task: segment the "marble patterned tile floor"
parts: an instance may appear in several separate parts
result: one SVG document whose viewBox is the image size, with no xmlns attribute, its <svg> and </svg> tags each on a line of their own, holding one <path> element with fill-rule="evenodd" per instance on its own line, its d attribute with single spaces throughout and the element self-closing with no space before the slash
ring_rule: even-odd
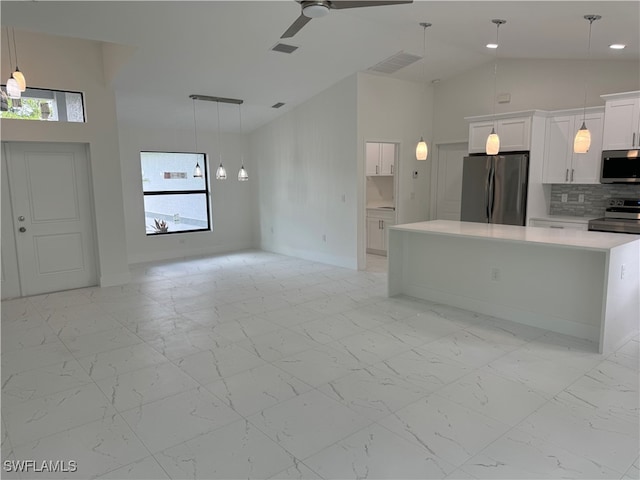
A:
<svg viewBox="0 0 640 480">
<path fill-rule="evenodd" d="M 219 479 L 285 479 L 568 478 L 639 479 L 639 340 L 637 335 L 611 355 L 603 356 L 588 342 L 446 306 L 404 297 L 386 298 L 386 264 L 360 272 L 258 251 L 132 266 L 132 283 L 117 287 L 80 289 L 2 302 L 2 478 Z"/>
</svg>

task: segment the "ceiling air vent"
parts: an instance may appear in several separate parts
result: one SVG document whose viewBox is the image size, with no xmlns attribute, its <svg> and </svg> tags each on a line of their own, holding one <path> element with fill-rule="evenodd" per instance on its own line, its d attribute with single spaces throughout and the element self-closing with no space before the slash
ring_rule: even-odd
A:
<svg viewBox="0 0 640 480">
<path fill-rule="evenodd" d="M 281 102 L 277 102 L 279 103 L 273 104 L 271 108 L 277 109 L 285 105 L 285 103 Z"/>
<path fill-rule="evenodd" d="M 293 52 L 299 48 L 299 47 L 282 43 L 278 43 L 270 49 L 273 51 L 289 54 L 293 53 Z"/>
<path fill-rule="evenodd" d="M 394 73 L 403 68 L 422 59 L 422 57 L 401 51 L 371 67 L 367 70 L 371 71 L 388 74 Z"/>
</svg>

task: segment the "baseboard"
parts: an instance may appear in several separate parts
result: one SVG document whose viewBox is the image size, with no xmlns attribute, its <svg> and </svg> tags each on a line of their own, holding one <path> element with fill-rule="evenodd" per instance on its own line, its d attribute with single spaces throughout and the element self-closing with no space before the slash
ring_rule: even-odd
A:
<svg viewBox="0 0 640 480">
<path fill-rule="evenodd" d="M 129 265 L 157 261 L 172 260 L 200 256 L 228 253 L 256 248 L 252 242 L 245 243 L 238 243 L 230 245 L 215 245 L 196 249 L 192 248 L 181 249 L 179 248 L 169 251 L 162 251 L 134 254 L 130 255 L 128 258 Z"/>
</svg>

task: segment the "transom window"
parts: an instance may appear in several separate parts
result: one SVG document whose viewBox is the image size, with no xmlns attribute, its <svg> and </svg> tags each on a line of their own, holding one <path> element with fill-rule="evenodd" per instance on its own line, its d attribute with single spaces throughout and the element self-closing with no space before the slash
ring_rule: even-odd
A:
<svg viewBox="0 0 640 480">
<path fill-rule="evenodd" d="M 205 153 L 140 152 L 145 218 L 146 235 L 157 235 L 211 230 L 209 191 Z M 201 170 L 196 173 L 196 165 Z"/>
<path fill-rule="evenodd" d="M 9 98 L 6 94 L 6 86 L 2 85 L 0 117 L 12 119 L 85 123 L 83 94 L 79 92 L 62 91 L 45 89 L 27 88 L 21 94 L 21 98 Z"/>
</svg>

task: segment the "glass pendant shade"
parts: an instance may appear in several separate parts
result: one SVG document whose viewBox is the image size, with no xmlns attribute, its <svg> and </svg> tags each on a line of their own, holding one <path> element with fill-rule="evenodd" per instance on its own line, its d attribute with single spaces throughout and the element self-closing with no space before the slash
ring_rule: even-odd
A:
<svg viewBox="0 0 640 480">
<path fill-rule="evenodd" d="M 223 180 L 227 178 L 227 173 L 222 163 L 220 163 L 220 164 L 216 171 L 216 179 L 219 180 Z"/>
<path fill-rule="evenodd" d="M 17 82 L 19 86 L 21 92 L 24 92 L 26 89 L 26 80 L 24 76 L 17 66 L 16 69 L 14 73 L 13 72 L 13 77 Z"/>
<path fill-rule="evenodd" d="M 427 159 L 428 153 L 428 149 L 427 145 L 422 136 L 421 137 L 419 143 L 417 144 L 416 151 L 416 159 L 422 161 Z"/>
<path fill-rule="evenodd" d="M 248 178 L 248 173 L 242 164 L 241 168 L 238 173 L 238 181 L 248 181 L 249 177 Z"/>
<path fill-rule="evenodd" d="M 17 99 L 21 98 L 21 92 L 20 87 L 16 79 L 14 78 L 9 78 L 6 84 L 6 92 L 8 97 L 13 99 Z"/>
<path fill-rule="evenodd" d="M 591 136 L 590 132 L 587 128 L 584 120 L 581 127 L 578 131 L 574 139 L 574 153 L 588 153 L 591 143 Z"/>
<path fill-rule="evenodd" d="M 203 176 L 202 170 L 198 162 L 197 162 L 194 170 L 193 177 L 196 178 L 202 178 Z"/>
<path fill-rule="evenodd" d="M 496 133 L 493 127 L 492 130 L 486 141 L 486 146 L 485 150 L 487 155 L 496 155 L 499 153 L 500 143 L 499 137 Z"/>
</svg>

